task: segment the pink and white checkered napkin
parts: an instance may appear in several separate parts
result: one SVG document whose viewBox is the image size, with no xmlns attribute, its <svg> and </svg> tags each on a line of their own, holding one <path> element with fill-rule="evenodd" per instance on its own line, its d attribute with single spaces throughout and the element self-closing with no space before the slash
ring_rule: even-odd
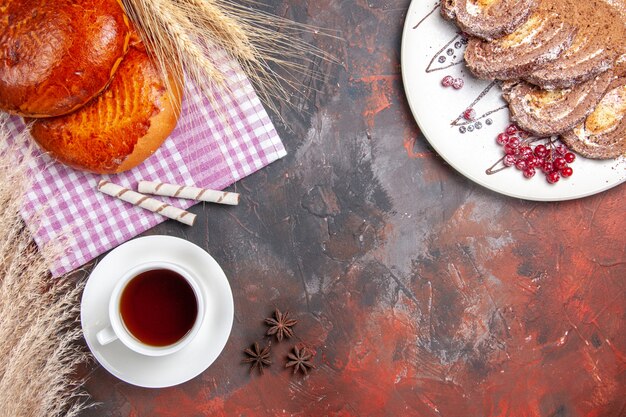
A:
<svg viewBox="0 0 626 417">
<path fill-rule="evenodd" d="M 51 270 L 53 276 L 58 276 L 78 268 L 103 253 L 164 221 L 163 217 L 97 192 L 95 186 L 103 178 L 135 190 L 139 179 L 157 180 L 178 184 L 191 184 L 214 189 L 222 189 L 286 155 L 285 149 L 273 125 L 248 79 L 242 72 L 235 70 L 228 73 L 229 87 L 215 92 L 215 104 L 208 103 L 195 87 L 188 88 L 183 105 L 182 122 L 156 153 L 135 169 L 117 175 L 103 176 L 80 172 L 55 162 L 47 155 L 38 153 L 31 167 L 33 182 L 22 209 L 22 215 L 40 248 L 63 237 L 69 239 L 71 245 Z M 24 126 L 20 118 L 12 117 L 9 121 L 9 128 L 16 134 L 23 130 Z M 195 202 L 177 199 L 168 201 L 182 208 L 189 208 Z M 195 103 L 195 111 L 189 111 Z"/>
</svg>

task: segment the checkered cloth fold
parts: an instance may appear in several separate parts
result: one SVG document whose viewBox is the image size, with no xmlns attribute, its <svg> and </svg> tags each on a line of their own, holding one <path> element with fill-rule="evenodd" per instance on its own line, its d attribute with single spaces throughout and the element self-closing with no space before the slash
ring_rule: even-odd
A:
<svg viewBox="0 0 626 417">
<path fill-rule="evenodd" d="M 69 248 L 51 270 L 53 276 L 58 276 L 78 268 L 99 255 L 164 221 L 163 217 L 97 192 L 95 188 L 100 179 L 105 179 L 135 190 L 139 179 L 145 179 L 217 189 L 223 189 L 287 154 L 273 125 L 247 77 L 239 70 L 230 70 L 226 88 L 215 89 L 214 102 L 209 103 L 194 86 L 188 88 L 183 105 L 182 121 L 157 152 L 136 168 L 121 174 L 104 176 L 80 172 L 55 162 L 47 155 L 38 152 L 30 167 L 34 184 L 26 196 L 21 214 L 41 249 L 65 236 L 69 240 Z M 7 125 L 14 135 L 25 129 L 20 118 L 11 117 Z M 174 200 L 162 197 L 164 201 L 170 202 L 182 208 L 188 208 L 196 202 L 185 200 Z"/>
</svg>

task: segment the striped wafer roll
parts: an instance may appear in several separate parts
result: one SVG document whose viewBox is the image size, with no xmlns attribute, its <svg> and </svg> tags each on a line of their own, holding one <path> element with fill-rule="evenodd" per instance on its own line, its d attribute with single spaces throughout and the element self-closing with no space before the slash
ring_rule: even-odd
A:
<svg viewBox="0 0 626 417">
<path fill-rule="evenodd" d="M 188 225 L 193 226 L 196 217 L 194 214 L 158 200 L 144 195 L 118 185 L 105 180 L 101 180 L 96 188 L 103 193 L 142 208 Z"/>
<path fill-rule="evenodd" d="M 231 205 L 238 205 L 239 201 L 239 194 L 230 192 L 219 191 L 189 186 L 183 186 L 165 183 L 149 181 L 140 181 L 138 185 L 138 191 L 142 193 L 195 200 L 200 201 Z"/>
</svg>

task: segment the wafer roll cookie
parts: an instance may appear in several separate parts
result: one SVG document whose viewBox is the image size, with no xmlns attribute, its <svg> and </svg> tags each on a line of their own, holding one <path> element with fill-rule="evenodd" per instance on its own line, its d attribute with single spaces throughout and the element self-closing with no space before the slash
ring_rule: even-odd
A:
<svg viewBox="0 0 626 417">
<path fill-rule="evenodd" d="M 101 180 L 96 188 L 103 193 L 142 208 L 188 225 L 193 226 L 196 217 L 194 214 L 158 200 L 144 195 L 105 180 Z"/>
<path fill-rule="evenodd" d="M 181 186 L 173 184 L 149 181 L 140 181 L 138 185 L 138 191 L 142 193 L 195 200 L 200 201 L 231 205 L 238 205 L 239 201 L 239 194 L 230 192 L 219 191 L 189 186 Z"/>
</svg>

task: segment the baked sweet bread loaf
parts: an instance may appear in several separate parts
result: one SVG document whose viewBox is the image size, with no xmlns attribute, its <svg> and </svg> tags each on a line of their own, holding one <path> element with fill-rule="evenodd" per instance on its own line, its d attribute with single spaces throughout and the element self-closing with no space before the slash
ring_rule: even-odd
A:
<svg viewBox="0 0 626 417">
<path fill-rule="evenodd" d="M 103 174 L 118 173 L 135 167 L 152 154 L 163 142 L 176 126 L 181 107 L 182 91 L 182 80 L 177 80 L 170 76 L 169 83 L 172 91 L 168 91 L 159 70 L 151 61 L 143 45 L 139 43 L 131 46 L 106 90 L 82 108 L 68 115 L 44 119 L 32 119 L 31 134 L 40 146 L 53 157 L 63 163 L 79 169 Z"/>
<path fill-rule="evenodd" d="M 0 3 L 0 110 L 28 117 L 48 117 L 66 114 L 82 106 L 105 88 L 125 54 L 128 46 L 130 32 L 128 19 L 119 0 L 5 0 Z"/>
</svg>

